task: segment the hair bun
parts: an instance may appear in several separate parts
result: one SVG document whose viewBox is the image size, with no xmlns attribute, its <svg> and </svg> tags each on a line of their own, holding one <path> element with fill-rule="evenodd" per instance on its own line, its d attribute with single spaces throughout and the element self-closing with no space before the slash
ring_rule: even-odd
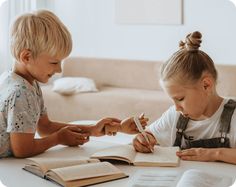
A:
<svg viewBox="0 0 236 187">
<path fill-rule="evenodd" d="M 179 47 L 180 49 L 184 49 L 185 47 L 185 43 L 181 40 L 179 43 Z"/>
<path fill-rule="evenodd" d="M 189 51 L 198 51 L 199 48 L 202 41 L 201 38 L 202 38 L 202 34 L 198 31 L 195 31 L 195 32 L 188 34 L 185 39 L 185 42 L 181 41 L 179 44 L 179 46 L 181 49 L 185 48 Z"/>
</svg>

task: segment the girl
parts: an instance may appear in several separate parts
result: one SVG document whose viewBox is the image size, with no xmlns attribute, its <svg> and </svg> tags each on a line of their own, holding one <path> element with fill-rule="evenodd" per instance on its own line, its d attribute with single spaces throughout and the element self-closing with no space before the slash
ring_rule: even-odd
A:
<svg viewBox="0 0 236 187">
<path fill-rule="evenodd" d="M 182 150 L 176 153 L 182 160 L 211 161 L 221 161 L 236 164 L 236 111 L 235 113 L 236 101 L 220 97 L 216 91 L 217 73 L 213 61 L 207 54 L 199 49 L 202 36 L 200 32 L 194 32 L 186 36 L 185 42 L 180 42 L 180 49 L 172 55 L 170 59 L 161 67 L 161 85 L 174 102 L 174 106 L 170 107 L 158 120 L 151 124 L 147 131 L 147 135 L 149 139 L 150 145 L 147 145 L 147 143 L 141 134 L 138 134 L 133 141 L 134 148 L 138 151 L 143 152 L 150 152 L 150 146 L 152 149 L 155 144 L 163 146 L 180 146 Z"/>
</svg>

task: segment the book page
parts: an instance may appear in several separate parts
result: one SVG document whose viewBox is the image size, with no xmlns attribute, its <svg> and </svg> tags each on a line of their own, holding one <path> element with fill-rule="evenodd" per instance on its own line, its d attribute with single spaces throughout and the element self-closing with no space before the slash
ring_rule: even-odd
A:
<svg viewBox="0 0 236 187">
<path fill-rule="evenodd" d="M 118 145 L 120 146 L 115 146 L 104 149 L 97 152 L 91 156 L 91 158 L 106 159 L 110 159 L 126 161 L 127 162 L 132 163 L 134 159 L 136 152 L 133 147 L 132 145 Z"/>
<path fill-rule="evenodd" d="M 70 181 L 82 179 L 87 179 L 102 176 L 111 175 L 120 173 L 124 173 L 123 172 L 111 164 L 107 162 L 96 162 L 98 163 L 93 163 L 78 165 L 60 168 L 58 168 L 50 170 L 49 171 L 46 176 L 49 178 L 53 178 L 53 176 L 57 176 L 56 175 L 64 181 Z"/>
<path fill-rule="evenodd" d="M 194 187 L 228 187 L 233 183 L 232 178 L 225 176 L 220 176 L 215 174 L 209 173 L 199 170 L 194 169 L 190 169 L 190 170 L 185 171 L 182 176 L 178 183 L 177 187 L 189 186 Z"/>
<path fill-rule="evenodd" d="M 176 187 L 177 182 L 180 175 L 178 171 L 169 171 L 151 170 L 145 170 L 139 169 L 141 170 L 136 171 L 130 180 L 129 179 L 128 186 L 131 187 Z"/>
<path fill-rule="evenodd" d="M 62 167 L 75 165 L 80 164 L 84 164 L 92 162 L 99 162 L 99 160 L 97 159 L 91 159 L 87 157 L 75 157 L 67 158 L 69 157 L 63 158 L 45 158 L 36 157 L 32 158 L 28 158 L 27 160 L 31 161 L 26 165 L 25 169 L 27 170 L 27 167 L 35 168 L 36 170 L 40 170 L 39 169 L 45 174 L 49 169 L 58 168 Z M 32 169 L 31 172 L 33 172 Z"/>
<path fill-rule="evenodd" d="M 152 153 L 139 153 L 138 151 L 134 160 L 134 165 L 145 166 L 178 166 L 180 160 L 178 156 L 176 156 L 176 153 L 179 149 L 179 147 L 165 147 L 155 146 L 154 148 L 154 152 Z"/>
</svg>

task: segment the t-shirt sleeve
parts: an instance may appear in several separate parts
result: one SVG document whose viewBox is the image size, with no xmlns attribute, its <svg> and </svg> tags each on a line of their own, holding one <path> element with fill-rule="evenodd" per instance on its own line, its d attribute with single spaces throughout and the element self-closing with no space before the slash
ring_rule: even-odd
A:
<svg viewBox="0 0 236 187">
<path fill-rule="evenodd" d="M 37 88 L 39 93 L 39 97 L 40 109 L 40 116 L 42 116 L 46 114 L 47 114 L 47 109 L 45 105 L 44 106 L 44 101 L 42 91 L 39 85 L 38 84 L 37 82 Z"/>
<path fill-rule="evenodd" d="M 32 94 L 32 92 L 28 92 L 23 90 L 18 89 L 20 90 L 16 90 L 9 98 L 8 100 L 7 125 L 7 132 L 16 132 L 31 133 L 35 133 L 39 117 L 41 113 L 41 108 L 39 99 Z"/>
<path fill-rule="evenodd" d="M 174 138 L 176 137 L 175 132 L 176 122 L 177 124 L 176 119 L 178 119 L 178 114 L 175 110 L 175 109 L 174 105 L 167 110 L 167 111 L 163 113 L 161 117 L 150 125 L 148 128 L 149 131 L 153 134 L 157 141 L 159 145 L 164 146 L 172 146 L 173 144 Z"/>
</svg>

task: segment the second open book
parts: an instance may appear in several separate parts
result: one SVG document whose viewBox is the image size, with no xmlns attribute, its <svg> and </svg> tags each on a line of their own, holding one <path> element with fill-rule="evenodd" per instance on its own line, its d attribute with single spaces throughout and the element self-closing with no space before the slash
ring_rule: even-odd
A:
<svg viewBox="0 0 236 187">
<path fill-rule="evenodd" d="M 213 172 L 207 172 L 203 170 L 195 169 L 189 169 L 183 172 L 181 171 L 177 171 L 171 170 L 173 171 L 164 170 L 160 171 L 154 170 L 138 170 L 132 177 L 129 181 L 128 187 L 183 187 L 228 187 L 233 184 L 233 180 L 231 177 L 225 176 L 220 175 Z"/>
<path fill-rule="evenodd" d="M 127 162 L 134 165 L 141 166 L 178 166 L 179 164 L 179 157 L 176 156 L 176 153 L 179 149 L 179 147 L 165 147 L 155 146 L 154 148 L 154 152 L 152 153 L 140 153 L 135 151 L 132 145 L 120 145 L 118 146 L 114 146 L 106 148 L 97 152 L 90 157 L 93 158 L 109 160 L 119 160 Z"/>
<path fill-rule="evenodd" d="M 90 159 L 86 157 L 64 158 L 40 158 L 34 157 L 36 158 L 29 158 L 27 163 L 23 169 L 41 177 L 52 181 L 66 187 L 75 187 L 82 186 L 99 183 L 127 177 L 122 171 L 113 165 L 107 162 L 101 162 L 97 159 Z"/>
</svg>

